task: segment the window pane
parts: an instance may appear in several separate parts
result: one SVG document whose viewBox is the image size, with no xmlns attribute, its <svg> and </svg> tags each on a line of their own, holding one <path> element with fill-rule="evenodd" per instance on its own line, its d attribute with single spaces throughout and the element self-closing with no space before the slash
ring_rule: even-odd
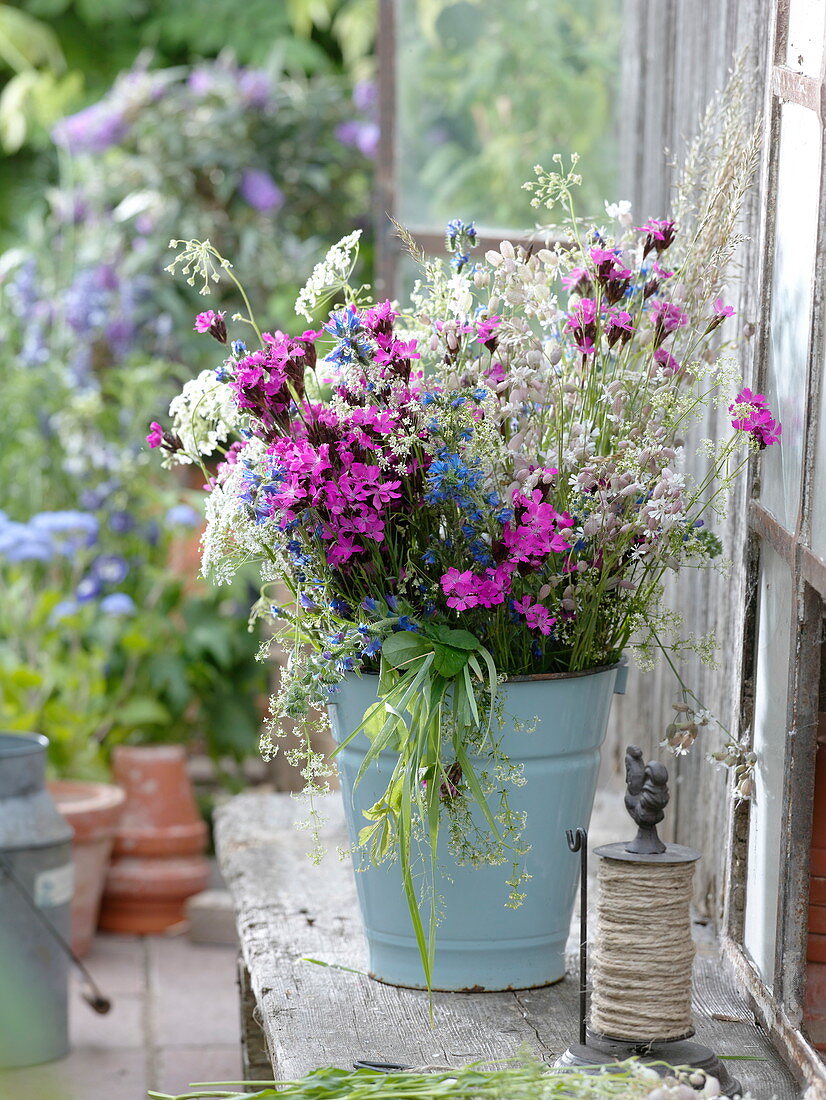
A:
<svg viewBox="0 0 826 1100">
<path fill-rule="evenodd" d="M 826 26 L 826 6 L 822 0 L 791 0 L 788 19 L 788 33 L 786 57 L 786 65 L 793 70 L 815 77 L 819 76 L 823 50 L 824 30 Z"/>
<path fill-rule="evenodd" d="M 810 497 L 810 546 L 822 560 L 826 561 L 826 362 L 823 363 L 821 378 L 820 413 L 817 422 L 817 441 L 816 458 L 811 476 L 812 480 Z"/>
<path fill-rule="evenodd" d="M 814 113 L 796 104 L 788 103 L 782 109 L 777 196 L 776 241 L 773 271 L 770 328 L 770 347 L 766 391 L 770 406 L 783 423 L 781 444 L 764 451 L 762 465 L 762 500 L 772 513 L 792 531 L 795 526 L 800 497 L 803 453 L 803 432 L 807 403 L 807 366 L 815 251 L 818 234 L 818 206 L 820 179 L 821 139 L 820 122 Z"/>
<path fill-rule="evenodd" d="M 744 943 L 769 988 L 774 982 L 774 963 L 782 838 L 782 797 L 787 735 L 787 682 L 790 651 L 792 605 L 792 587 L 788 566 L 765 542 L 761 549 L 761 566 L 753 743 L 758 758 L 755 775 L 755 790 L 751 806 Z"/>
<path fill-rule="evenodd" d="M 580 152 L 583 172 L 582 214 L 598 215 L 604 211 L 603 199 L 615 200 L 617 180 L 614 112 L 619 84 L 619 53 L 621 38 L 621 5 L 610 0 L 400 0 L 396 3 L 398 212 L 401 221 L 409 225 L 439 227 L 456 216 L 490 228 L 522 228 L 533 224 L 535 217 L 521 183 L 533 178 L 534 164 L 550 165 L 553 153 Z"/>
</svg>

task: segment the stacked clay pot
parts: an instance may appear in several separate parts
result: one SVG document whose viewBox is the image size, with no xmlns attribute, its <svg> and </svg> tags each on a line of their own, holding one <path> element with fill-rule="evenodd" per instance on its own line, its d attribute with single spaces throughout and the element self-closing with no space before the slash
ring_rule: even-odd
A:
<svg viewBox="0 0 826 1100">
<path fill-rule="evenodd" d="M 70 780 L 58 780 L 48 783 L 48 789 L 59 811 L 73 830 L 72 848 L 75 872 L 74 893 L 71 904 L 71 943 L 76 955 L 83 956 L 88 952 L 97 926 L 103 890 L 116 831 L 123 809 L 125 797 L 122 788 L 107 784 Z"/>
<path fill-rule="evenodd" d="M 184 749 L 179 745 L 153 745 L 149 746 L 120 746 L 113 751 L 112 764 L 115 780 L 125 789 L 126 803 L 116 835 L 112 862 L 106 883 L 100 919 L 100 929 L 114 932 L 148 934 L 161 932 L 183 920 L 186 899 L 206 888 L 209 877 L 209 865 L 204 857 L 207 841 L 207 828 L 198 811 L 188 774 Z"/>
<path fill-rule="evenodd" d="M 805 1025 L 810 1038 L 817 1049 L 826 1051 L 826 713 L 821 713 L 819 722 L 810 866 L 809 925 L 807 955 L 807 977 L 804 1013 Z"/>
</svg>

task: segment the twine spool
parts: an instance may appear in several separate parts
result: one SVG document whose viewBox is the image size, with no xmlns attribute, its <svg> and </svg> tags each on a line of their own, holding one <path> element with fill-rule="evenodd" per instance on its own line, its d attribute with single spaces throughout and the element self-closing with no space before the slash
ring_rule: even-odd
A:
<svg viewBox="0 0 826 1100">
<path fill-rule="evenodd" d="M 680 1039 L 694 1033 L 691 1012 L 691 974 L 695 950 L 691 934 L 690 908 L 694 862 L 631 862 L 626 855 L 622 861 L 601 857 L 598 869 L 597 935 L 592 957 L 591 1031 L 624 1041 L 649 1042 Z"/>
</svg>

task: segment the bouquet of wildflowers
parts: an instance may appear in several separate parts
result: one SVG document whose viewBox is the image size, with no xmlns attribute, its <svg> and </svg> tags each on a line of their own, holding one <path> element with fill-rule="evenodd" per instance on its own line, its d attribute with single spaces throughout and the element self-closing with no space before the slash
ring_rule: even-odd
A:
<svg viewBox="0 0 826 1100">
<path fill-rule="evenodd" d="M 173 401 L 171 428 L 154 424 L 148 442 L 165 450 L 170 461 L 198 462 L 219 446 L 225 457 L 210 485 L 202 563 L 205 573 L 225 582 L 250 558 L 260 562 L 263 588 L 255 613 L 279 620 L 293 644 L 289 675 L 273 705 L 272 734 L 283 716 L 299 717 L 326 701 L 346 674 L 378 670 L 379 698 L 361 727 L 372 742 L 368 761 L 385 748 L 398 751 L 398 765 L 384 798 L 372 809 L 361 840 L 377 860 L 399 851 L 410 900 L 410 836 L 417 822 L 434 849 L 440 815 L 467 801 L 478 804 L 495 841 L 485 852 L 495 862 L 517 844 L 517 816 L 487 804 L 508 769 L 497 748 L 497 685 L 505 678 L 595 669 L 614 664 L 627 646 L 680 648 L 677 619 L 662 603 L 666 571 L 709 566 L 722 549 L 710 523 L 751 452 L 776 443 L 781 432 L 762 396 L 736 386 L 736 363 L 707 353 L 718 329 L 732 313 L 708 264 L 699 273 L 692 268 L 693 240 L 679 242 L 680 226 L 669 220 L 633 221 L 627 203 L 608 207 L 612 229 L 586 227 L 574 216 L 575 163 L 567 170 L 537 171 L 533 204 L 570 210 L 567 223 L 526 246 L 509 243 L 476 259 L 476 229 L 457 221 L 447 227 L 448 266 L 420 256 L 423 272 L 406 310 L 351 285 L 358 235 L 340 241 L 313 273 L 296 306 L 310 322 L 325 301 L 334 306 L 320 327 L 295 334 L 259 332 L 248 312 L 256 345 L 229 339 L 224 315 L 207 310 L 195 324 L 227 347 L 217 371 L 205 371 Z M 712 401 L 730 406 L 731 432 L 726 438 L 703 441 L 706 473 L 694 479 L 680 469 L 686 431 Z M 205 242 L 186 242 L 176 264 L 220 276 L 230 265 Z M 482 751 L 493 759 L 484 775 L 475 773 L 470 757 Z M 315 783 L 322 764 L 307 750 L 306 776 Z M 671 732 L 678 740 L 691 738 L 691 715 Z"/>
</svg>

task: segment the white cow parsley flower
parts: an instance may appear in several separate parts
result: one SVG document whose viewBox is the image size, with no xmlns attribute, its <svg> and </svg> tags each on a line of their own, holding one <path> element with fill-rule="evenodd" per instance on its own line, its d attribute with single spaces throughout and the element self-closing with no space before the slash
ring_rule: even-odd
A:
<svg viewBox="0 0 826 1100">
<path fill-rule="evenodd" d="M 296 314 L 304 316 L 307 321 L 312 321 L 314 310 L 334 293 L 346 284 L 353 270 L 358 254 L 358 246 L 362 231 L 359 229 L 344 237 L 329 249 L 324 259 L 315 266 L 307 282 L 299 294 L 294 306 Z"/>
<path fill-rule="evenodd" d="M 182 449 L 173 455 L 174 460 L 185 464 L 195 462 L 198 455 L 212 455 L 218 443 L 226 441 L 231 433 L 238 428 L 240 421 L 235 395 L 227 383 L 218 381 L 214 371 L 207 369 L 186 383 L 181 392 L 170 402 L 169 413 L 172 418 L 172 429 L 181 441 Z"/>
</svg>

